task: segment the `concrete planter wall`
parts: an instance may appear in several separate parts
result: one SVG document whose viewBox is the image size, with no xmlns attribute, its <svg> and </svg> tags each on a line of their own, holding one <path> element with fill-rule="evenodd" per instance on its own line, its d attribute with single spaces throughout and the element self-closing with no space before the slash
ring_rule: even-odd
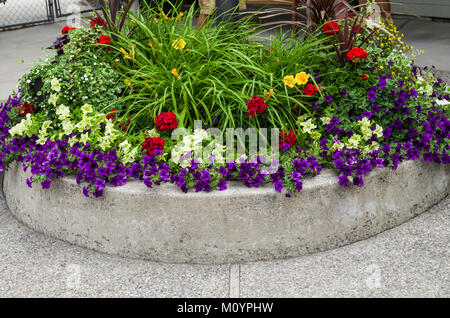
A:
<svg viewBox="0 0 450 318">
<path fill-rule="evenodd" d="M 84 197 L 74 178 L 68 177 L 55 181 L 50 190 L 42 190 L 38 184 L 31 190 L 25 184 L 26 175 L 19 164 L 12 164 L 5 173 L 3 186 L 6 199 L 12 213 L 20 220 L 35 230 L 66 241 L 107 253 L 166 262 L 187 263 L 225 263 L 264 260 L 297 256 L 339 247 L 369 237 L 407 221 L 441 200 L 449 193 L 450 167 L 417 161 L 403 162 L 395 172 L 387 168 L 374 171 L 367 177 L 363 188 L 352 186 L 345 189 L 336 184 L 336 176 L 330 171 L 325 171 L 319 176 L 305 181 L 303 191 L 288 198 L 275 192 L 271 186 L 255 189 L 250 189 L 237 184 L 222 192 L 184 194 L 174 186 L 168 184 L 148 190 L 142 182 L 132 182 L 122 187 L 108 188 L 101 199 Z"/>
</svg>

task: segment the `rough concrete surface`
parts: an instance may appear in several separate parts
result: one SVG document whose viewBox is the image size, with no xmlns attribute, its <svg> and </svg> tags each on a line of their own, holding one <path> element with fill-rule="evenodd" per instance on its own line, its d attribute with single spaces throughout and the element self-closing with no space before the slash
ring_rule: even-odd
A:
<svg viewBox="0 0 450 318">
<path fill-rule="evenodd" d="M 337 185 L 336 176 L 329 170 L 316 177 L 304 180 L 303 190 L 288 198 L 274 191 L 271 186 L 255 189 L 246 188 L 242 185 L 232 185 L 229 190 L 206 193 L 182 193 L 175 185 L 167 184 L 149 189 L 141 182 L 129 182 L 124 187 L 107 188 L 102 198 L 86 198 L 72 177 L 55 180 L 50 190 L 42 190 L 37 184 L 30 190 L 25 183 L 27 175 L 19 164 L 12 164 L 5 173 L 3 188 L 8 206 L 13 214 L 20 220 L 37 231 L 69 242 L 111 254 L 140 258 L 171 263 L 189 263 L 214 264 L 276 259 L 304 255 L 345 245 L 374 235 L 407 221 L 441 200 L 448 194 L 450 167 L 416 160 L 402 163 L 396 171 L 387 168 L 375 170 L 365 178 L 365 186 L 361 188 L 354 186 L 344 188 Z"/>
<path fill-rule="evenodd" d="M 252 263 L 241 265 L 240 297 L 446 297 L 450 297 L 450 199 L 447 198 L 427 212 L 393 229 L 382 233 L 372 238 L 337 249 L 303 257 L 280 261 Z"/>
</svg>

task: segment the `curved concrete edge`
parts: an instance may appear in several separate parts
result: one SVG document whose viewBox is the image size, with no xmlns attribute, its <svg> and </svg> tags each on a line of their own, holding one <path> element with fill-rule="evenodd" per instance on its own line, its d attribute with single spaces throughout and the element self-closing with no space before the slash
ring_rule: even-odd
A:
<svg viewBox="0 0 450 318">
<path fill-rule="evenodd" d="M 440 165 L 418 161 L 402 162 L 397 170 L 377 169 L 366 177 L 364 188 L 352 186 L 345 188 L 339 186 L 333 171 L 325 171 L 319 176 L 305 180 L 303 190 L 289 198 L 275 192 L 270 185 L 256 189 L 250 189 L 238 184 L 232 184 L 228 190 L 208 193 L 182 193 L 174 185 L 166 184 L 149 189 L 141 182 L 133 181 L 122 187 L 108 187 L 102 198 L 85 198 L 72 176 L 55 181 L 50 189 L 43 191 L 39 185 L 28 188 L 24 181 L 28 175 L 17 162 L 10 165 L 5 173 L 3 187 L 6 200 L 12 214 L 25 224 L 39 232 L 82 246 L 111 254 L 171 263 L 195 263 L 214 264 L 276 259 L 299 256 L 343 246 L 369 237 L 396 226 L 418 215 L 447 196 L 449 189 L 450 166 Z"/>
</svg>

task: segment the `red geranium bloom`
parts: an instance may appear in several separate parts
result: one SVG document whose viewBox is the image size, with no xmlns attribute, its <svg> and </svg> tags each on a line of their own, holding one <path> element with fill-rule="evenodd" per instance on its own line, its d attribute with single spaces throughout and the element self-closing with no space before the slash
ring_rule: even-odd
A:
<svg viewBox="0 0 450 318">
<path fill-rule="evenodd" d="M 176 129 L 178 125 L 178 122 L 176 116 L 173 112 L 162 112 L 160 115 L 156 116 L 155 120 L 156 128 L 161 131 L 167 131 Z"/>
<path fill-rule="evenodd" d="M 63 35 L 66 34 L 71 30 L 73 30 L 77 29 L 69 25 L 66 25 L 62 30 L 61 32 Z"/>
<path fill-rule="evenodd" d="M 111 112 L 106 115 L 106 119 L 109 119 L 115 117 L 116 113 L 116 109 L 112 109 Z"/>
<path fill-rule="evenodd" d="M 252 117 L 255 117 L 255 113 L 262 114 L 267 108 L 268 107 L 266 103 L 265 104 L 265 99 L 257 96 L 252 96 L 252 99 L 246 102 L 247 109 L 248 111 L 248 115 Z"/>
<path fill-rule="evenodd" d="M 165 143 L 163 139 L 159 137 L 147 137 L 144 142 L 141 143 L 143 149 L 146 150 L 146 151 L 149 156 L 153 156 L 154 154 L 154 150 L 159 149 L 161 150 L 164 149 Z"/>
<path fill-rule="evenodd" d="M 279 145 L 280 148 L 283 148 L 286 144 L 290 146 L 288 147 L 292 147 L 295 144 L 296 140 L 296 135 L 291 128 L 288 133 L 284 131 L 280 132 L 280 135 L 281 139 Z"/>
<path fill-rule="evenodd" d="M 367 52 L 364 50 L 360 48 L 356 47 L 357 48 L 352 48 L 347 54 L 347 60 L 352 61 L 356 61 L 354 60 L 360 61 L 364 58 L 368 57 L 367 56 Z"/>
<path fill-rule="evenodd" d="M 333 35 L 339 32 L 339 26 L 337 22 L 335 21 L 329 21 L 324 24 L 322 31 L 328 35 Z"/>
<path fill-rule="evenodd" d="M 98 17 L 94 18 L 94 19 L 90 21 L 90 27 L 92 28 L 96 26 L 94 25 L 98 25 L 102 27 L 106 26 L 106 20 L 104 19 L 101 20 L 99 17 Z M 103 25 L 102 23 L 103 21 Z"/>
<path fill-rule="evenodd" d="M 109 36 L 105 35 L 101 35 L 99 38 L 98 43 L 103 44 L 111 44 L 111 38 Z"/>
<path fill-rule="evenodd" d="M 33 112 L 35 108 L 34 107 L 33 105 L 27 102 L 23 103 L 25 104 L 19 105 L 18 110 L 18 115 L 21 116 L 26 116 L 28 114 Z"/>
<path fill-rule="evenodd" d="M 315 95 L 315 94 L 318 90 L 317 86 L 311 83 L 308 83 L 303 90 L 303 91 L 306 95 L 311 96 Z"/>
<path fill-rule="evenodd" d="M 363 80 L 367 80 L 368 76 L 366 74 L 362 74 L 362 76 L 361 76 Z"/>
</svg>

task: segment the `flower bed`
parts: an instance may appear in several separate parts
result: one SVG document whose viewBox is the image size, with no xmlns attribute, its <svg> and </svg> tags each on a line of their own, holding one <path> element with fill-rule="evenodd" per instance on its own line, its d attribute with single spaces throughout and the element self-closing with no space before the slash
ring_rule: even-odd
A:
<svg viewBox="0 0 450 318">
<path fill-rule="evenodd" d="M 429 70 L 415 66 L 405 52 L 413 49 L 405 44 L 393 25 L 365 19 L 358 15 L 340 20 L 321 21 L 302 39 L 295 37 L 274 38 L 269 46 L 254 38 L 256 34 L 249 20 L 235 25 L 224 22 L 213 27 L 214 20 L 200 30 L 192 28 L 193 9 L 184 13 L 173 10 L 168 14 L 149 8 L 136 16 L 123 11 L 124 18 L 112 19 L 113 9 L 104 18 L 97 17 L 91 21 L 90 28 L 66 27 L 53 46 L 57 54 L 38 64 L 20 80 L 20 90 L 1 105 L 0 134 L 0 169 L 15 160 L 33 175 L 26 180 L 29 187 L 39 184 L 47 190 L 54 180 L 65 175 L 74 175 L 85 196 L 102 197 L 107 185 L 122 186 L 132 179 L 141 180 L 149 188 L 162 183 L 174 183 L 184 192 L 225 190 L 231 180 L 239 181 L 249 188 L 272 182 L 276 191 L 289 195 L 302 190 L 304 177 L 319 175 L 324 167 L 335 169 L 339 186 L 363 186 L 367 175 L 376 167 L 389 167 L 395 170 L 403 160 L 420 159 L 449 164 L 449 97 L 447 85 Z M 254 154 L 246 145 L 246 136 L 227 135 L 228 129 L 256 132 L 256 137 L 267 140 L 268 152 Z M 263 135 L 264 129 L 272 129 L 270 137 Z"/>
</svg>

